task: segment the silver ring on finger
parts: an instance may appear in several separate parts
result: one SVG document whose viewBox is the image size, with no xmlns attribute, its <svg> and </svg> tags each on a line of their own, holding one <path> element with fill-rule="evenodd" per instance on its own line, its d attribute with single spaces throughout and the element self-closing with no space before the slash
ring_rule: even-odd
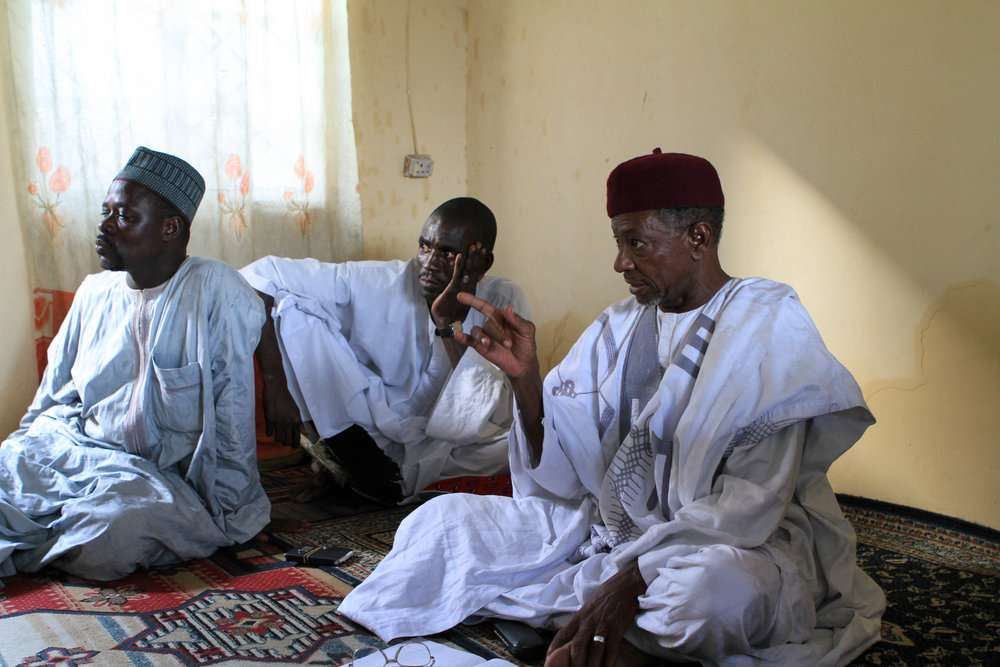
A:
<svg viewBox="0 0 1000 667">
<path fill-rule="evenodd" d="M 604 644 L 606 640 L 604 636 L 600 635 L 594 635 L 592 639 L 593 642 Z"/>
<path fill-rule="evenodd" d="M 467 283 L 470 282 L 470 277 L 467 275 L 463 275 L 462 281 L 463 283 Z"/>
</svg>

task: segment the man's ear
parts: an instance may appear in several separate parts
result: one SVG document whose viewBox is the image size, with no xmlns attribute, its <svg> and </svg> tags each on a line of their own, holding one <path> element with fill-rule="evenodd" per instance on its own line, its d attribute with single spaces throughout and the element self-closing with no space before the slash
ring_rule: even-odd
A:
<svg viewBox="0 0 1000 667">
<path fill-rule="evenodd" d="M 182 238 L 185 229 L 186 223 L 181 217 L 176 215 L 166 218 L 163 223 L 162 234 L 162 239 L 166 242 L 171 242 Z"/>
<path fill-rule="evenodd" d="M 707 222 L 699 221 L 689 227 L 687 231 L 687 239 L 691 246 L 694 256 L 700 257 L 709 247 L 712 243 L 713 237 L 712 228 Z"/>
</svg>

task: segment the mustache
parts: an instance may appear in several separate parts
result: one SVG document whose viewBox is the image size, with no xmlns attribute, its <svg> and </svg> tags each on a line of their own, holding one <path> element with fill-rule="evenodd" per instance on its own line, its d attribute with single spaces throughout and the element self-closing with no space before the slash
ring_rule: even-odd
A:
<svg viewBox="0 0 1000 667">
<path fill-rule="evenodd" d="M 96 238 L 96 243 L 104 245 L 110 248 L 114 248 L 114 244 L 107 236 L 102 233 L 99 233 Z"/>
<path fill-rule="evenodd" d="M 451 273 L 446 271 L 439 272 L 422 269 L 418 273 L 418 278 L 429 278 L 439 282 L 443 280 L 446 282 L 451 280 Z"/>
</svg>

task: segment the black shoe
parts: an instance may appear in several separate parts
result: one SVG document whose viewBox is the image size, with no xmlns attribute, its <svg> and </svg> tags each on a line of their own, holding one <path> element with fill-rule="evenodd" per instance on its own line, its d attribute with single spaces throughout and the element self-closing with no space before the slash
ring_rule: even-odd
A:
<svg viewBox="0 0 1000 667">
<path fill-rule="evenodd" d="M 318 445 L 325 448 L 326 454 L 343 470 L 347 473 L 346 486 L 360 496 L 387 506 L 397 506 L 403 499 L 401 470 L 397 464 L 381 450 L 369 434 L 361 426 L 354 425 L 335 436 L 321 441 Z"/>
</svg>

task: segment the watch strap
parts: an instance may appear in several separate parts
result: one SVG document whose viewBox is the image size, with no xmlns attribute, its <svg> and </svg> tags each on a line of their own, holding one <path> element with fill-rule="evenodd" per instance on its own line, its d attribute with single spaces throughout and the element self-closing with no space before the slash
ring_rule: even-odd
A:
<svg viewBox="0 0 1000 667">
<path fill-rule="evenodd" d="M 454 334 L 462 331 L 462 322 L 457 320 L 444 327 L 435 328 L 435 335 L 442 338 L 450 338 L 454 337 Z"/>
</svg>

